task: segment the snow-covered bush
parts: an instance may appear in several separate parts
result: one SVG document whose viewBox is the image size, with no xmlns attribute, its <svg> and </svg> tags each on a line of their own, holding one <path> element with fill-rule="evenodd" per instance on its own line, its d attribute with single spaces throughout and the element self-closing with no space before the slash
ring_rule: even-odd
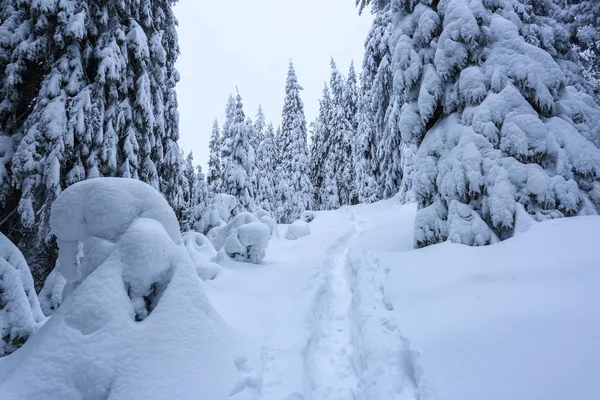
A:
<svg viewBox="0 0 600 400">
<path fill-rule="evenodd" d="M 234 216 L 243 211 L 237 200 L 234 196 L 226 194 L 216 194 L 213 198 L 205 213 L 202 216 L 198 224 L 198 231 L 201 233 L 206 235 L 211 229 L 225 225 Z"/>
<path fill-rule="evenodd" d="M 217 250 L 223 249 L 228 256 L 240 261 L 246 261 L 254 263 L 258 263 L 264 258 L 266 249 L 271 235 L 270 219 L 265 215 L 262 216 L 266 223 L 261 222 L 257 217 L 250 213 L 245 212 L 236 216 L 226 225 L 211 229 L 207 236 Z M 251 227 L 244 227 L 247 225 L 251 225 Z"/>
<path fill-rule="evenodd" d="M 228 256 L 238 261 L 254 263 L 259 263 L 264 259 L 266 250 L 270 237 L 270 231 L 269 226 L 261 222 L 256 221 L 244 224 L 234 229 L 228 237 L 224 245 L 223 249 Z"/>
<path fill-rule="evenodd" d="M 288 227 L 284 236 L 285 239 L 291 240 L 295 240 L 301 238 L 310 234 L 310 227 L 308 223 L 304 221 L 300 220 L 296 220 L 291 224 Z"/>
<path fill-rule="evenodd" d="M 29 268 L 22 254 L 4 235 L 0 233 L 0 357 L 4 356 L 13 352 L 23 345 L 45 320 L 34 289 L 33 279 Z"/>
<path fill-rule="evenodd" d="M 60 272 L 60 267 L 57 265 L 48 276 L 43 287 L 38 296 L 41 308 L 44 314 L 48 317 L 52 315 L 62 302 L 62 294 L 66 281 Z"/>
<path fill-rule="evenodd" d="M 161 398 L 196 399 L 200 397 L 214 399 L 226 399 L 237 379 L 229 329 L 210 304 L 203 291 L 203 286 L 185 249 L 174 212 L 160 193 L 140 181 L 120 178 L 97 178 L 75 184 L 62 193 L 52 207 L 51 225 L 59 244 L 60 272 L 67 278 L 66 296 L 50 320 L 15 354 L 0 360 L 0 392 L 3 398 L 26 399 L 39 397 L 40 392 L 57 399 L 98 399 L 102 398 L 137 399 Z M 167 378 L 163 371 L 171 371 Z"/>
<path fill-rule="evenodd" d="M 183 240 L 187 251 L 195 267 L 199 277 L 203 280 L 213 280 L 218 274 L 222 267 L 213 262 L 217 255 L 217 252 L 207 237 L 197 232 L 190 231 L 183 234 Z"/>
</svg>

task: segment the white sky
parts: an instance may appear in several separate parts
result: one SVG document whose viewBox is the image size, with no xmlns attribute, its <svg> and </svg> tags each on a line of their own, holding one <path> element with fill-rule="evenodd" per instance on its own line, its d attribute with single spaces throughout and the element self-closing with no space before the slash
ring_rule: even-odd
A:
<svg viewBox="0 0 600 400">
<path fill-rule="evenodd" d="M 293 60 L 300 85 L 306 90 L 301 93 L 308 124 L 316 117 L 324 81 L 330 79 L 329 59 L 333 56 L 339 68 L 345 76 L 353 59 L 358 73 L 361 69 L 364 41 L 369 30 L 372 16 L 366 11 L 359 17 L 353 0 L 232 0 L 222 1 L 180 0 L 173 9 L 179 21 L 179 40 L 181 51 L 177 66 L 182 78 L 177 87 L 180 117 L 180 145 L 186 153 L 193 150 L 195 163 L 206 167 L 208 156 L 208 144 L 213 120 L 216 116 L 222 126 L 225 106 L 229 93 L 234 92 L 236 84 L 243 99 L 245 114 L 254 118 L 261 103 L 268 122 L 272 121 L 276 127 L 280 121 L 284 95 L 284 89 L 289 60 Z"/>
</svg>

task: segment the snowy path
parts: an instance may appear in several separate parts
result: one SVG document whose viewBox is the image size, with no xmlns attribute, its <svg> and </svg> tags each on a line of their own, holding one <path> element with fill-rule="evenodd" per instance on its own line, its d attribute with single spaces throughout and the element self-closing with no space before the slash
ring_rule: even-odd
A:
<svg viewBox="0 0 600 400">
<path fill-rule="evenodd" d="M 306 379 L 305 398 L 312 400 L 340 400 L 355 399 L 359 382 L 355 363 L 356 355 L 355 343 L 356 327 L 352 317 L 353 298 L 355 291 L 348 273 L 348 256 L 352 239 L 359 233 L 357 224 L 352 229 L 341 237 L 328 251 L 329 256 L 325 264 L 323 282 L 317 296 L 312 314 L 312 334 L 304 353 Z"/>
<path fill-rule="evenodd" d="M 233 391 L 233 400 L 424 400 L 421 375 L 416 356 L 394 321 L 393 305 L 387 300 L 383 289 L 388 271 L 378 263 L 381 244 L 411 248 L 412 234 L 409 224 L 392 239 L 382 240 L 374 230 L 372 220 L 361 209 L 346 207 L 338 211 L 320 214 L 311 224 L 311 235 L 296 241 L 276 239 L 272 244 L 271 262 L 255 269 L 246 267 L 210 285 L 218 290 L 212 293 L 212 299 L 226 319 L 236 326 L 243 327 L 257 337 L 259 350 L 248 363 L 254 369 L 240 372 L 242 382 L 257 375 L 259 379 L 250 379 L 243 391 Z M 230 297 L 234 293 L 239 300 L 233 305 Z M 372 239 L 378 244 L 373 247 Z"/>
</svg>

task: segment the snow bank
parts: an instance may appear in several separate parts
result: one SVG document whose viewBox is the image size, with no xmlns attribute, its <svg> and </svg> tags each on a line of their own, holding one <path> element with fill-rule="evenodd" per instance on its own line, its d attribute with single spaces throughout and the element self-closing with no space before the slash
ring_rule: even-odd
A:
<svg viewBox="0 0 600 400">
<path fill-rule="evenodd" d="M 183 238 L 186 249 L 196 269 L 198 276 L 203 280 L 211 280 L 217 277 L 222 267 L 213 262 L 217 256 L 217 252 L 207 237 L 197 232 L 189 231 L 184 234 Z"/>
<path fill-rule="evenodd" d="M 29 268 L 22 254 L 4 235 L 0 233 L 0 357 L 10 354 L 19 348 L 39 327 L 45 320 L 34 289 L 33 279 Z"/>
<path fill-rule="evenodd" d="M 201 399 L 225 399 L 235 385 L 236 375 L 229 329 L 207 300 L 200 280 L 185 249 L 174 213 L 159 193 L 140 181 L 116 178 L 99 178 L 76 183 L 61 194 L 52 208 L 51 223 L 59 244 L 60 271 L 67 280 L 64 301 L 48 322 L 19 351 L 0 361 L 0 391 L 3 397 L 25 399 L 43 397 L 57 399 L 77 398 L 146 399 Z"/>
<path fill-rule="evenodd" d="M 284 238 L 290 240 L 295 240 L 301 238 L 310 234 L 310 225 L 306 222 L 301 220 L 297 220 L 292 223 L 287 229 Z"/>
</svg>

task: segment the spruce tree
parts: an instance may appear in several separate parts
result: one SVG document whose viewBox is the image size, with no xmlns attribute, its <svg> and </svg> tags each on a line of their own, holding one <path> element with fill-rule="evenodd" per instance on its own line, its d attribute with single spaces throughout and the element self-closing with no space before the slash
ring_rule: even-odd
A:
<svg viewBox="0 0 600 400">
<path fill-rule="evenodd" d="M 391 51 L 389 46 L 392 30 L 390 9 L 389 5 L 375 16 L 371 29 L 365 42 L 365 52 L 361 77 L 361 83 L 359 103 L 357 115 L 357 139 L 356 144 L 357 186 L 360 202 L 368 203 L 383 199 L 385 190 L 385 197 L 389 197 L 397 193 L 401 171 L 384 167 L 398 165 L 388 161 L 400 154 L 400 149 L 384 143 L 388 130 L 390 97 L 392 93 L 392 72 Z"/>
<path fill-rule="evenodd" d="M 261 105 L 259 105 L 256 117 L 253 128 L 255 133 L 252 144 L 256 152 L 258 149 L 258 147 L 263 139 L 263 138 L 266 133 L 267 125 L 265 116 Z"/>
<path fill-rule="evenodd" d="M 228 156 L 223 158 L 223 173 L 222 192 L 236 197 L 242 207 L 249 211 L 253 210 L 255 205 L 255 201 L 254 185 L 253 181 L 256 168 L 255 163 L 255 154 L 250 141 L 252 133 L 252 125 L 248 123 L 245 117 L 241 96 L 238 94 L 235 102 L 234 117 L 230 127 L 228 129 L 228 135 L 227 139 L 231 144 L 228 148 Z"/>
<path fill-rule="evenodd" d="M 299 92 L 302 88 L 298 83 L 292 62 L 290 62 L 286 83 L 284 105 L 282 115 L 282 121 L 280 139 L 280 164 L 291 193 L 290 208 L 283 217 L 284 221 L 291 222 L 299 217 L 302 212 L 311 208 L 312 204 L 312 187 L 308 176 L 309 170 L 309 162 L 307 142 L 307 129 L 302 100 L 300 99 Z"/>
<path fill-rule="evenodd" d="M 549 1 L 532 3 L 516 0 L 505 2 L 446 0 L 438 3 L 402 2 L 393 9 L 393 35 L 394 83 L 390 126 L 397 126 L 401 135 L 403 153 L 403 186 L 414 191 L 419 208 L 415 223 L 415 245 L 423 246 L 447 240 L 472 245 L 484 245 L 511 237 L 519 214 L 525 211 L 538 221 L 576 215 L 597 214 L 600 210 L 600 151 L 596 142 L 600 131 L 600 109 L 575 71 L 580 71 L 569 55 L 572 45 L 563 25 L 556 23 Z M 411 160 L 412 168 L 406 168 L 406 160 Z"/>
<path fill-rule="evenodd" d="M 275 137 L 273 125 L 269 124 L 265 134 L 262 139 L 258 147 L 256 162 L 258 173 L 257 179 L 258 181 L 258 189 L 256 195 L 256 201 L 257 205 L 273 215 L 275 210 L 275 189 L 276 185 L 275 174 Z"/>
<path fill-rule="evenodd" d="M 319 113 L 313 127 L 310 151 L 310 177 L 314 190 L 314 194 L 315 208 L 322 209 L 323 199 L 325 168 L 326 161 L 328 157 L 330 132 L 331 112 L 331 99 L 328 85 L 325 83 L 323 91 L 323 95 L 319 102 Z"/>
<path fill-rule="evenodd" d="M 352 60 L 343 93 L 343 104 L 344 116 L 348 129 L 345 136 L 345 144 L 344 153 L 346 156 L 346 161 L 344 164 L 343 177 L 344 175 L 347 204 L 357 204 L 359 200 L 358 191 L 356 185 L 356 163 L 355 165 L 356 144 L 358 128 L 358 121 L 357 117 L 358 109 L 358 95 L 359 91 L 356 72 Z"/>
<path fill-rule="evenodd" d="M 207 182 L 210 192 L 215 193 L 220 193 L 221 171 L 221 148 L 220 150 L 221 141 L 219 127 L 217 119 L 214 119 L 209 145 L 209 152 L 208 171 Z"/>
</svg>

